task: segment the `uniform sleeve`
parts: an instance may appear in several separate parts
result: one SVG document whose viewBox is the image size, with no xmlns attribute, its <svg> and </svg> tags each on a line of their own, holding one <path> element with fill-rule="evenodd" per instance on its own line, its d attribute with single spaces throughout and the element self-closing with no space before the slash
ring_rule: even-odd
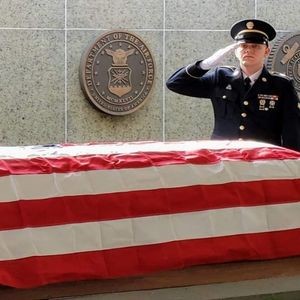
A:
<svg viewBox="0 0 300 300">
<path fill-rule="evenodd" d="M 300 151 L 300 101 L 296 91 L 293 84 L 292 79 L 288 83 L 288 87 L 285 92 L 284 107 L 283 111 L 282 130 L 282 146 L 298 151 Z"/>
<path fill-rule="evenodd" d="M 188 96 L 204 98 L 211 98 L 213 92 L 213 88 L 217 77 L 216 75 L 216 71 L 210 71 L 201 69 L 200 64 L 201 60 L 195 63 L 182 68 L 178 70 L 167 80 L 166 84 L 169 89 L 174 92 L 180 94 Z"/>
</svg>

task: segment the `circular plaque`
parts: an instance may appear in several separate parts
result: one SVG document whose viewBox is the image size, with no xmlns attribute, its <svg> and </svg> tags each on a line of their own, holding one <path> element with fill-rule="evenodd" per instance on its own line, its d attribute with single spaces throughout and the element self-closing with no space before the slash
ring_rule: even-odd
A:
<svg viewBox="0 0 300 300">
<path fill-rule="evenodd" d="M 294 79 L 295 88 L 299 94 L 300 90 L 300 32 L 294 32 L 294 33 L 286 35 L 276 41 L 273 46 L 270 54 L 267 61 L 267 68 L 272 71 L 283 73 L 290 77 Z"/>
<path fill-rule="evenodd" d="M 82 89 L 90 102 L 96 107 L 106 113 L 113 115 L 124 115 L 132 113 L 144 105 L 153 85 L 155 72 L 153 56 L 150 51 L 141 38 L 136 35 L 126 31 L 112 31 L 100 36 L 90 45 L 82 56 L 80 67 L 80 81 Z"/>
</svg>

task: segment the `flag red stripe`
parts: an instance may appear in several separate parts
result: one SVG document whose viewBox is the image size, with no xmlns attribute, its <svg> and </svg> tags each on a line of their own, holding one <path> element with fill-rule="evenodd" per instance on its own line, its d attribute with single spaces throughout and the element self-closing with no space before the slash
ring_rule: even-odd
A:
<svg viewBox="0 0 300 300">
<path fill-rule="evenodd" d="M 28 200 L 0 203 L 1 218 L 0 219 L 0 228 L 1 230 L 75 223 L 109 220 L 166 214 L 170 214 L 202 210 L 223 208 L 239 206 L 252 206 L 296 202 L 300 202 L 300 179 L 292 180 L 270 180 L 246 182 L 236 182 L 214 185 L 203 185 L 175 188 L 114 193 L 94 195 L 67 196 L 63 197 L 38 200 Z"/>
<path fill-rule="evenodd" d="M 103 278 L 113 278 L 125 276 L 139 275 L 162 270 L 176 269 L 193 265 L 246 260 L 262 260 L 300 255 L 300 243 L 290 243 L 300 239 L 300 229 L 265 233 L 241 235 L 213 238 L 189 240 L 150 245 L 81 253 L 49 256 L 34 257 L 0 262 L 0 284 L 20 288 L 28 288 L 56 282 Z"/>
<path fill-rule="evenodd" d="M 59 157 L 40 157 L 21 159 L 23 158 L 5 159 L 0 159 L 0 176 L 34 174 L 41 174 L 62 173 L 95 170 L 102 170 L 129 168 L 140 168 L 154 166 L 160 166 L 174 164 L 210 164 L 215 163 L 221 160 L 240 160 L 244 161 L 265 160 L 270 160 L 274 159 L 279 160 L 296 159 L 300 159 L 300 153 L 290 150 L 282 148 L 256 148 L 252 149 L 238 149 L 208 150 L 204 149 L 195 151 L 149 152 L 140 152 L 128 154 L 114 154 L 106 155 L 102 154 Z"/>
</svg>

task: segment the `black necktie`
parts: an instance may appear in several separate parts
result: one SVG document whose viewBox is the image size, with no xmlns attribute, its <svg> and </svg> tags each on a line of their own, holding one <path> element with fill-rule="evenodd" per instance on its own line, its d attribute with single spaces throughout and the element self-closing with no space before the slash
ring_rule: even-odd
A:
<svg viewBox="0 0 300 300">
<path fill-rule="evenodd" d="M 246 77 L 244 80 L 245 90 L 248 91 L 251 87 L 251 83 L 250 85 L 251 81 L 249 77 Z"/>
</svg>

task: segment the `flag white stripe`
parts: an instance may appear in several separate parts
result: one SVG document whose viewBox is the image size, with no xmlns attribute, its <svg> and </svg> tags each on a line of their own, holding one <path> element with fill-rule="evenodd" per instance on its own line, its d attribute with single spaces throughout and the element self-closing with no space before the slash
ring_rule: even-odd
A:
<svg viewBox="0 0 300 300">
<path fill-rule="evenodd" d="M 45 227 L 0 231 L 0 260 L 9 260 L 33 256 L 53 255 L 112 249 L 123 247 L 140 246 L 182 240 L 226 236 L 241 234 L 268 232 L 300 228 L 300 203 L 285 204 L 249 207 L 240 207 L 185 213 L 105 221 L 84 223 Z"/>
<path fill-rule="evenodd" d="M 9 202 L 16 201 L 20 199 L 41 199 L 55 197 L 78 195 L 88 195 L 132 191 L 180 187 L 196 185 L 201 184 L 205 185 L 220 184 L 231 182 L 241 182 L 282 179 L 295 179 L 300 178 L 300 160 L 259 160 L 254 162 L 232 161 L 222 161 L 214 164 L 204 165 L 181 164 L 156 167 L 150 167 L 131 169 L 84 171 L 85 172 L 42 174 L 16 175 L 12 175 L 0 177 L 0 201 L 5 202 Z"/>
<path fill-rule="evenodd" d="M 208 141 L 202 140 L 200 141 L 172 142 L 142 142 L 120 143 L 101 144 L 91 145 L 86 145 L 86 144 L 70 146 L 55 145 L 49 146 L 45 145 L 27 146 L 20 146 L 10 147 L 8 146 L 0 147 L 0 159 L 14 159 L 18 158 L 22 159 L 38 157 L 58 157 L 67 156 L 90 155 L 96 154 L 100 155 L 113 154 L 123 154 L 145 152 L 157 152 L 180 151 L 199 151 L 203 149 L 217 150 L 222 149 L 247 149 L 271 147 L 278 147 L 273 145 L 265 143 L 250 141 Z"/>
</svg>

